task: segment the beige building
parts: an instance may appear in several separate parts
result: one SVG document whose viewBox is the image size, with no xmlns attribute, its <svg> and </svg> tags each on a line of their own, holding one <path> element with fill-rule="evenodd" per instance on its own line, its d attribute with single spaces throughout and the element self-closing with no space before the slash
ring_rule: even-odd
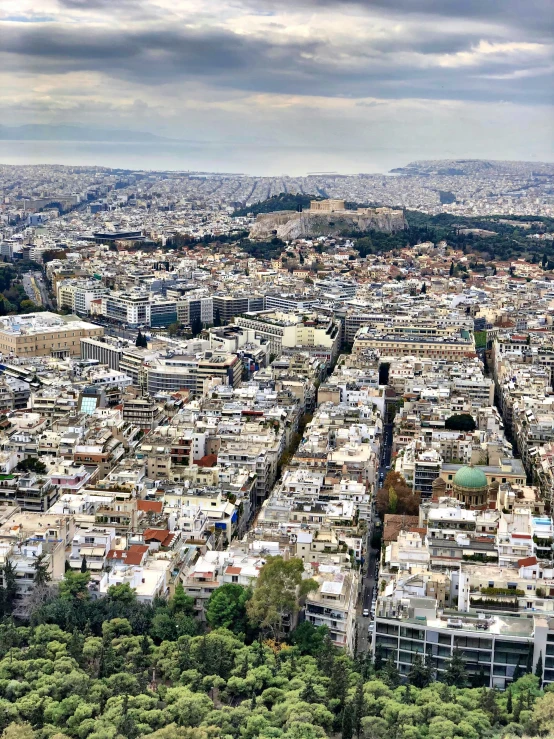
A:
<svg viewBox="0 0 554 739">
<path fill-rule="evenodd" d="M 381 357 L 415 356 L 420 357 L 428 357 L 437 359 L 462 360 L 475 356 L 475 344 L 472 336 L 431 336 L 426 337 L 420 336 L 397 335 L 392 333 L 382 333 L 367 327 L 363 327 L 358 332 L 354 341 L 353 352 L 356 356 L 370 350 L 378 350 Z"/>
<path fill-rule="evenodd" d="M 345 204 L 345 200 L 333 199 L 328 199 L 320 201 L 310 201 L 310 211 L 322 211 L 326 212 L 337 211 L 342 211 L 346 210 Z"/>
<path fill-rule="evenodd" d="M 40 312 L 0 318 L 0 351 L 5 359 L 11 356 L 21 357 L 52 356 L 63 358 L 69 356 L 79 356 L 81 351 L 80 342 L 81 338 L 98 337 L 104 334 L 103 327 L 83 321 L 61 316 L 50 312 Z"/>
</svg>

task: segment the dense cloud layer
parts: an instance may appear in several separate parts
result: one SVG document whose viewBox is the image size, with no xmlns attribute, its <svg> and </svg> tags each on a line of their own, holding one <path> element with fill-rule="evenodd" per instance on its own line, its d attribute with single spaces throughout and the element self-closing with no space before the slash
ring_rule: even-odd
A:
<svg viewBox="0 0 554 739">
<path fill-rule="evenodd" d="M 507 104 L 531 108 L 542 106 L 550 119 L 553 89 L 552 29 L 554 16 L 550 0 L 417 0 L 332 0 L 262 0 L 160 1 L 112 0 L 7 0 L 0 22 L 0 101 L 15 122 L 39 122 L 31 110 L 51 111 L 45 122 L 55 121 L 60 108 L 75 113 L 63 122 L 82 122 L 83 111 L 101 104 L 121 115 L 121 125 L 129 125 L 129 111 L 139 103 L 149 113 L 137 122 L 157 129 L 156 114 L 167 133 L 182 134 L 180 116 L 187 111 L 203 109 L 221 118 L 220 134 L 224 129 L 223 109 L 231 118 L 247 107 L 252 135 L 258 135 L 265 116 L 264 105 L 275 111 L 292 106 L 299 113 L 306 104 L 312 109 L 315 99 L 323 117 L 337 113 L 348 100 L 357 108 L 359 121 L 375 122 L 368 111 L 386 103 L 393 112 L 395 101 L 427 101 L 430 113 L 446 102 L 466 104 L 468 113 L 477 106 Z"/>
</svg>

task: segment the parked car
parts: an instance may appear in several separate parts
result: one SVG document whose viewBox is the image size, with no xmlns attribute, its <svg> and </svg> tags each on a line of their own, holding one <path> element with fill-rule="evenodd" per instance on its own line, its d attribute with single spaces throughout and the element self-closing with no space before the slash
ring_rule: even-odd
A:
<svg viewBox="0 0 554 739">
<path fill-rule="evenodd" d="M 368 608 L 364 608 L 362 614 L 364 617 L 368 617 L 369 615 L 369 610 Z"/>
</svg>

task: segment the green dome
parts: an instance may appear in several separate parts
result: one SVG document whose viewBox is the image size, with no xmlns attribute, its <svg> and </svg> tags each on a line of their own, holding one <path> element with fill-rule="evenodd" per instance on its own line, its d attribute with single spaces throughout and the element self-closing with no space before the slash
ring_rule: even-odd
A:
<svg viewBox="0 0 554 739">
<path fill-rule="evenodd" d="M 487 487 L 487 481 L 485 473 L 480 468 L 471 466 L 463 466 L 455 473 L 453 480 L 453 485 L 466 489 L 479 489 Z"/>
</svg>

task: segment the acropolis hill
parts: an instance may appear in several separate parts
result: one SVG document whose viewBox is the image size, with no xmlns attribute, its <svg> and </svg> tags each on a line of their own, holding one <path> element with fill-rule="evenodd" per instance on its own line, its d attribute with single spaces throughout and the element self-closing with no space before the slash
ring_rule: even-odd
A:
<svg viewBox="0 0 554 739">
<path fill-rule="evenodd" d="M 298 238 L 315 237 L 322 235 L 345 235 L 355 232 L 374 230 L 390 233 L 406 229 L 407 224 L 402 210 L 385 207 L 369 208 L 359 208 L 355 210 L 346 210 L 345 200 L 329 199 L 320 201 L 311 201 L 310 210 L 299 212 L 287 210 L 258 215 L 250 233 L 250 238 L 261 239 L 270 238 L 276 236 L 284 240 L 289 240 Z"/>
</svg>

